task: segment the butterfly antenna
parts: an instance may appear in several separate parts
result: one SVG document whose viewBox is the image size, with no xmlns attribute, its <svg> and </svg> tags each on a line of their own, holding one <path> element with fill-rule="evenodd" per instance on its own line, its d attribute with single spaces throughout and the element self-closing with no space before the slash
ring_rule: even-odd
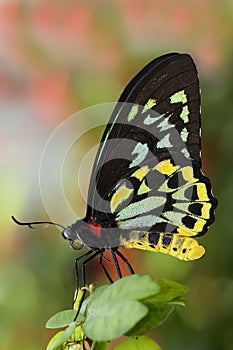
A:
<svg viewBox="0 0 233 350">
<path fill-rule="evenodd" d="M 65 227 L 60 224 L 52 222 L 47 221 L 43 222 L 38 221 L 32 222 L 21 222 L 18 220 L 13 216 L 11 216 L 12 220 L 17 224 L 23 226 L 27 226 L 31 229 L 33 230 L 40 229 L 41 227 L 34 227 L 31 225 L 37 225 L 46 224 L 42 228 L 46 228 L 50 225 L 52 225 L 60 227 L 64 230 L 66 229 Z"/>
</svg>

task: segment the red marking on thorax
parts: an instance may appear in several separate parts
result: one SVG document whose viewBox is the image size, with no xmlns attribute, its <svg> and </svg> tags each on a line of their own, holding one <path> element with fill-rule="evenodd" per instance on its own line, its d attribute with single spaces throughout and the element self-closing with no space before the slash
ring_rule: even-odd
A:
<svg viewBox="0 0 233 350">
<path fill-rule="evenodd" d="M 90 224 L 89 222 L 91 232 L 97 237 L 101 237 L 102 235 L 101 236 L 101 231 L 102 227 L 101 224 L 96 224 L 92 222 Z"/>
</svg>

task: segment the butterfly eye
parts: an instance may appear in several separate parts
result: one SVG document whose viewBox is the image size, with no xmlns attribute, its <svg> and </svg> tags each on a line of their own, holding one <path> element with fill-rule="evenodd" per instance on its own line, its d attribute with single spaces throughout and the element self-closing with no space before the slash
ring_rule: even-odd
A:
<svg viewBox="0 0 233 350">
<path fill-rule="evenodd" d="M 70 246 L 75 250 L 79 250 L 82 249 L 83 245 L 77 236 L 76 231 L 75 232 L 70 228 L 72 227 L 67 227 L 62 233 L 63 238 L 69 241 L 70 242 Z"/>
<path fill-rule="evenodd" d="M 62 235 L 66 240 L 73 241 L 76 239 L 77 239 L 77 237 L 70 227 L 67 227 L 64 231 L 63 229 Z"/>
</svg>

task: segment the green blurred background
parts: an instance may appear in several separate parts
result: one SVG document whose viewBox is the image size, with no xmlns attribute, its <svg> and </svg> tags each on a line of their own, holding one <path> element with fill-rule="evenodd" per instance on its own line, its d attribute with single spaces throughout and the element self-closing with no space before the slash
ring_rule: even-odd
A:
<svg viewBox="0 0 233 350">
<path fill-rule="evenodd" d="M 187 307 L 174 313 L 164 325 L 151 334 L 164 349 L 232 350 L 233 318 L 233 233 L 231 220 L 233 213 L 233 116 L 233 4 L 231 0 L 218 1 L 210 0 L 145 1 L 141 0 L 51 1 L 39 1 L 13 0 L 0 2 L 0 161 L 1 167 L 0 178 L 1 198 L 0 221 L 1 225 L 0 258 L 0 346 L 3 350 L 17 349 L 32 350 L 43 349 L 53 333 L 43 327 L 50 315 L 71 306 L 75 284 L 73 266 L 76 255 L 62 238 L 56 228 L 32 231 L 25 227 L 17 227 L 10 219 L 11 214 L 22 220 L 48 220 L 40 195 L 38 174 L 41 154 L 47 139 L 56 126 L 76 111 L 96 104 L 115 101 L 128 81 L 150 60 L 164 53 L 174 51 L 191 53 L 198 67 L 202 90 L 202 151 L 204 172 L 211 178 L 214 192 L 219 201 L 215 223 L 201 240 L 208 252 L 200 261 L 185 263 L 165 255 L 130 250 L 127 254 L 138 273 L 148 273 L 153 277 L 169 278 L 188 285 L 190 289 Z M 84 138 L 81 148 L 87 152 L 98 142 L 102 131 L 98 129 Z M 106 282 L 96 261 L 89 268 L 88 277 L 99 285 Z M 74 188 L 72 195 L 79 212 L 85 213 L 85 204 L 78 191 Z M 70 178 L 74 177 L 79 164 L 74 164 L 69 174 Z M 103 116 L 103 124 L 109 117 Z"/>
</svg>

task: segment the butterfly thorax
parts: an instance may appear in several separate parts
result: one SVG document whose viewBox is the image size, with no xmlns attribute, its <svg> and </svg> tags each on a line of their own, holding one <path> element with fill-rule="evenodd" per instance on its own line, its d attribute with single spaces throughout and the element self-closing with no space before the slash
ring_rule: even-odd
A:
<svg viewBox="0 0 233 350">
<path fill-rule="evenodd" d="M 63 231 L 63 237 L 70 241 L 72 248 L 77 249 L 76 246 L 80 246 L 80 244 L 94 249 L 98 248 L 99 249 L 111 248 L 120 247 L 122 240 L 122 232 L 123 230 L 117 227 L 105 227 L 104 223 L 97 222 L 96 218 L 90 217 L 88 220 L 86 219 L 76 221 L 75 223 L 67 227 L 67 229 Z M 128 230 L 124 233 L 127 234 Z"/>
</svg>

